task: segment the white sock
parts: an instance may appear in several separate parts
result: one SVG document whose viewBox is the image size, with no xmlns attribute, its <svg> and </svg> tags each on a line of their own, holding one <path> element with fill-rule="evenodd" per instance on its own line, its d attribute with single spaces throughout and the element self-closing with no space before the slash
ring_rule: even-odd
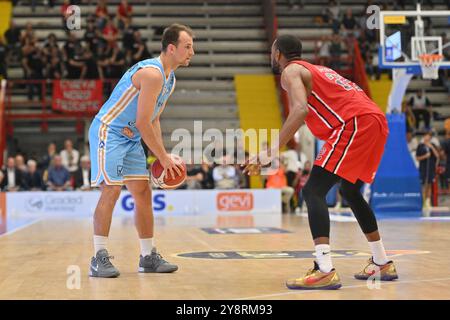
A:
<svg viewBox="0 0 450 320">
<path fill-rule="evenodd" d="M 315 246 L 316 256 L 316 260 L 319 266 L 321 272 L 327 273 L 330 272 L 333 268 L 331 258 L 331 254 L 330 245 L 328 244 L 320 244 Z"/>
<path fill-rule="evenodd" d="M 378 265 L 383 265 L 387 263 L 388 259 L 386 255 L 385 249 L 381 239 L 380 240 L 371 242 L 369 242 L 369 244 L 373 257 L 373 261 Z"/>
<path fill-rule="evenodd" d="M 152 250 L 154 246 L 154 243 L 153 238 L 148 238 L 146 239 L 140 239 L 141 253 L 141 254 L 144 258 L 146 255 L 151 255 Z"/>
<path fill-rule="evenodd" d="M 106 248 L 108 237 L 95 235 L 93 236 L 94 250 L 94 256 L 96 256 L 97 252 L 103 249 L 107 249 Z"/>
</svg>

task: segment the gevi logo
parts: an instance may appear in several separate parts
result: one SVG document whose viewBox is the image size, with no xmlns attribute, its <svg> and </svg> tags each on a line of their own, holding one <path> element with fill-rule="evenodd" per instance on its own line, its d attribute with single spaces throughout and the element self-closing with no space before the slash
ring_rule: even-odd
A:
<svg viewBox="0 0 450 320">
<path fill-rule="evenodd" d="M 153 210 L 157 211 L 161 211 L 165 209 L 166 208 L 165 195 L 163 194 L 155 194 L 157 195 L 153 195 Z M 123 196 L 121 204 L 122 204 L 122 208 L 126 211 L 133 211 L 135 206 L 134 200 L 130 193 L 129 195 Z"/>
</svg>

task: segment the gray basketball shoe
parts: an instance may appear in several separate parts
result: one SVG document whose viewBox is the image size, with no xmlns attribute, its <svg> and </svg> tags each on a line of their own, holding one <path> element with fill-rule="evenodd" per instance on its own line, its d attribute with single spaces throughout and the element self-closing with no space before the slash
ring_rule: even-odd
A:
<svg viewBox="0 0 450 320">
<path fill-rule="evenodd" d="M 153 248 L 151 255 L 147 255 L 144 257 L 140 254 L 139 268 L 139 272 L 144 273 L 170 273 L 174 272 L 178 270 L 178 266 L 170 263 L 163 259 L 161 255 L 157 253 L 156 248 Z"/>
<path fill-rule="evenodd" d="M 96 257 L 92 257 L 91 261 L 89 274 L 91 277 L 114 278 L 120 275 L 119 269 L 118 271 L 109 260 L 115 258 L 109 255 L 106 249 L 102 249 L 97 252 Z"/>
</svg>

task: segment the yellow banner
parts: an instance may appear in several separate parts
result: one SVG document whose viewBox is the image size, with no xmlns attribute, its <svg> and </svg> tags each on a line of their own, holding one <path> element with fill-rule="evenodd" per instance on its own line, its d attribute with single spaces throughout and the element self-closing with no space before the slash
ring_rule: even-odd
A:
<svg viewBox="0 0 450 320">
<path fill-rule="evenodd" d="M 406 22 L 406 16 L 384 16 L 384 23 L 387 24 L 405 24 Z"/>
</svg>

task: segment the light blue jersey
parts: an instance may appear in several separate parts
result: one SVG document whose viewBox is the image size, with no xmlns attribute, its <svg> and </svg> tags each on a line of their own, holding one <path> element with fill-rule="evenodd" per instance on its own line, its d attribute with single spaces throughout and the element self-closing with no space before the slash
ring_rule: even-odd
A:
<svg viewBox="0 0 450 320">
<path fill-rule="evenodd" d="M 173 71 L 166 77 L 163 66 L 159 57 L 158 58 L 148 59 L 138 62 L 125 73 L 117 84 L 108 100 L 104 104 L 96 116 L 96 118 L 113 130 L 122 134 L 130 139 L 135 141 L 140 140 L 141 136 L 135 125 L 136 118 L 139 92 L 132 83 L 132 77 L 139 69 L 149 67 L 158 69 L 162 74 L 164 82 L 158 97 L 152 117 L 152 121 L 157 116 L 175 88 L 176 79 Z"/>
<path fill-rule="evenodd" d="M 128 180 L 149 180 L 149 173 L 147 169 L 144 151 L 140 141 L 141 136 L 135 125 L 136 119 L 139 90 L 134 87 L 131 80 L 135 72 L 141 68 L 149 67 L 158 69 L 163 76 L 164 83 L 158 96 L 152 120 L 157 116 L 173 91 L 175 84 L 174 71 L 166 78 L 160 58 L 142 60 L 130 68 L 122 77 L 114 89 L 110 97 L 102 107 L 90 126 L 89 135 L 91 166 L 91 185 L 94 187 L 104 183 L 108 185 L 122 185 Z"/>
</svg>

